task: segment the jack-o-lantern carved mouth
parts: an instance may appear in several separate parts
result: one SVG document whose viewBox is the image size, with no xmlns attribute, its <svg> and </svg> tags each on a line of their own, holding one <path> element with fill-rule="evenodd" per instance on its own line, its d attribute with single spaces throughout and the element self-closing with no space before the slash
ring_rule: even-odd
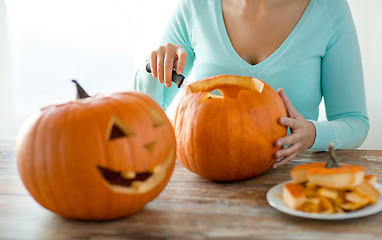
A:
<svg viewBox="0 0 382 240">
<path fill-rule="evenodd" d="M 107 180 L 109 184 L 116 185 L 118 185 L 126 187 L 131 187 L 132 183 L 136 181 L 144 181 L 148 179 L 149 177 L 153 175 L 153 173 L 148 171 L 140 173 L 136 173 L 132 171 L 128 172 L 119 172 L 98 166 L 98 168 L 105 180 Z"/>
<path fill-rule="evenodd" d="M 109 169 L 101 166 L 97 166 L 98 169 L 103 178 L 110 189 L 116 192 L 128 194 L 135 193 L 143 193 L 149 191 L 159 184 L 165 177 L 168 170 L 172 164 L 175 152 L 174 148 L 168 156 L 166 160 L 162 163 L 147 171 L 141 172 L 127 171 L 129 172 L 121 172 Z"/>
</svg>

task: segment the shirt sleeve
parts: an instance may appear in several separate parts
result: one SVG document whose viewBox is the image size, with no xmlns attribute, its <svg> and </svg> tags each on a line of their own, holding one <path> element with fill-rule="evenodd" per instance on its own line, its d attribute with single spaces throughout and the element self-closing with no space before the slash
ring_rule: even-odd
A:
<svg viewBox="0 0 382 240">
<path fill-rule="evenodd" d="M 195 55 L 191 45 L 191 33 L 189 21 L 192 21 L 193 17 L 192 9 L 185 3 L 190 1 L 188 1 L 182 0 L 174 12 L 168 23 L 159 45 L 163 45 L 167 43 L 171 43 L 175 45 L 181 45 L 187 53 L 186 65 L 183 74 L 187 79 L 193 67 L 194 55 Z M 174 83 L 170 88 L 166 88 L 164 84 L 160 84 L 157 79 L 153 78 L 152 73 L 147 73 L 143 65 L 142 68 L 138 69 L 130 84 L 130 89 L 131 89 L 145 93 L 153 98 L 160 105 L 166 110 L 179 90 Z"/>
<path fill-rule="evenodd" d="M 367 116 L 364 86 L 363 74 L 361 58 L 357 35 L 349 7 L 345 1 L 342 1 L 342 15 L 333 20 L 328 12 L 328 22 L 332 29 L 332 35 L 328 43 L 325 54 L 322 58 L 322 70 L 321 83 L 322 91 L 325 103 L 327 121 L 311 121 L 314 125 L 316 129 L 316 136 L 314 144 L 310 149 L 316 151 L 327 151 L 329 142 L 334 142 L 335 148 L 348 149 L 353 149 L 359 147 L 363 142 L 367 136 L 369 128 L 369 120 Z"/>
</svg>

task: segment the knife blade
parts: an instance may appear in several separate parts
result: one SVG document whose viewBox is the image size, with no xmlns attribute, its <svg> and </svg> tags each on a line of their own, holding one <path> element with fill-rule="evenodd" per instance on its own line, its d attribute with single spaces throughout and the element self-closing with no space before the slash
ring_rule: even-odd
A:
<svg viewBox="0 0 382 240">
<path fill-rule="evenodd" d="M 184 76 L 180 74 L 177 74 L 175 70 L 173 70 L 172 73 L 172 82 L 174 82 L 177 86 L 179 88 L 185 88 L 190 84 L 186 81 Z M 150 62 L 147 62 L 146 66 L 146 70 L 148 73 L 152 73 L 151 66 Z"/>
</svg>

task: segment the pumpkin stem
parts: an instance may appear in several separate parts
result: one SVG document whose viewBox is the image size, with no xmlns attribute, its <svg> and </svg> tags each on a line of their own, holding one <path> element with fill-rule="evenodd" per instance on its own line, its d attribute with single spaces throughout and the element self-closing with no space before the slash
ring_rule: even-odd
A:
<svg viewBox="0 0 382 240">
<path fill-rule="evenodd" d="M 332 168 L 336 167 L 337 168 L 341 168 L 341 167 L 338 162 L 335 152 L 334 148 L 334 144 L 332 141 L 329 145 L 329 158 L 326 163 L 325 168 Z"/>
<path fill-rule="evenodd" d="M 76 85 L 77 91 L 77 97 L 75 98 L 80 99 L 91 97 L 86 93 L 86 92 L 79 84 L 76 80 L 72 80 L 72 83 L 73 81 Z"/>
</svg>

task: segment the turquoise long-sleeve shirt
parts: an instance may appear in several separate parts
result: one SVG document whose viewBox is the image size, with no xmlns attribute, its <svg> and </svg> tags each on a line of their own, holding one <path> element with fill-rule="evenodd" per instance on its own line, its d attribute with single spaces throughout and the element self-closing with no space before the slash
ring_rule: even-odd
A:
<svg viewBox="0 0 382 240">
<path fill-rule="evenodd" d="M 188 55 L 183 75 L 188 76 L 191 70 L 195 68 L 195 79 L 197 80 L 216 75 L 228 74 L 244 76 L 251 76 L 263 80 L 275 89 L 283 88 L 297 111 L 314 124 L 316 131 L 315 142 L 310 149 L 316 151 L 324 151 L 328 149 L 329 142 L 335 142 L 335 148 L 358 148 L 366 138 L 369 128 L 369 122 L 366 109 L 362 65 L 357 35 L 350 10 L 346 0 L 311 0 L 299 21 L 288 37 L 274 53 L 263 61 L 255 65 L 249 64 L 237 54 L 231 43 L 226 30 L 223 18 L 221 0 L 182 0 L 171 18 L 163 37 L 161 44 L 169 43 L 182 45 Z M 132 88 L 150 95 L 165 109 L 169 106 L 179 89 L 173 84 L 169 89 L 160 83 L 144 70 L 144 65 L 136 74 L 132 82 Z M 317 121 L 319 113 L 319 104 L 323 98 L 325 103 L 327 121 Z"/>
</svg>

